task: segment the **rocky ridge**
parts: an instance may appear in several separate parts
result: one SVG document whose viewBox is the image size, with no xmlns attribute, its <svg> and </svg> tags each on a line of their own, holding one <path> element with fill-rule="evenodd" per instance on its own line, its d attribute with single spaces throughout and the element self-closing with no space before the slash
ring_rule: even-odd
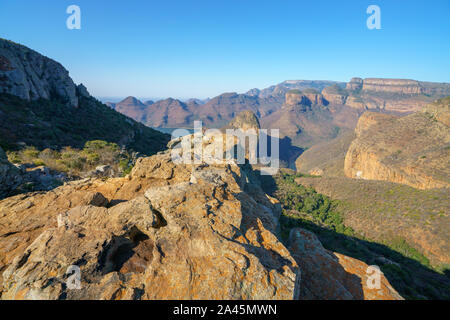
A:
<svg viewBox="0 0 450 320">
<path fill-rule="evenodd" d="M 325 250 L 312 235 L 299 230 L 292 233 L 288 248 L 276 237 L 280 210 L 277 201 L 265 194 L 254 180 L 252 172 L 229 161 L 212 165 L 204 163 L 197 165 L 173 163 L 170 150 L 151 157 L 140 158 L 129 177 L 105 180 L 89 179 L 69 183 L 50 192 L 20 195 L 0 201 L 0 245 L 1 299 L 311 299 L 402 299 L 382 276 L 382 288 L 374 291 L 365 285 L 365 265 Z M 67 285 L 69 266 L 78 266 L 81 272 L 81 289 L 70 290 Z"/>
</svg>

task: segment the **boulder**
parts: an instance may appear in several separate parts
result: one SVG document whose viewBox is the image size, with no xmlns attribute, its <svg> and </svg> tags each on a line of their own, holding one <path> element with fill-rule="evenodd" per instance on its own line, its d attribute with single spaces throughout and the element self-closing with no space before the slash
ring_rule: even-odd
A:
<svg viewBox="0 0 450 320">
<path fill-rule="evenodd" d="M 49 99 L 55 94 L 67 100 L 71 106 L 78 107 L 78 99 L 76 91 L 76 86 L 70 77 L 68 72 L 61 64 L 38 53 L 26 47 L 4 39 L 0 39 L 0 93 L 6 93 L 14 95 L 26 100 L 36 100 L 40 98 Z"/>
<path fill-rule="evenodd" d="M 300 292 L 300 298 L 310 300 L 322 299 L 329 300 L 360 300 L 364 299 L 369 300 L 401 300 L 403 299 L 391 285 L 381 272 L 380 277 L 379 287 L 368 285 L 368 277 L 372 275 L 372 270 L 370 270 L 368 265 L 363 262 L 344 255 L 326 250 L 322 245 L 316 235 L 306 230 L 300 228 L 296 228 L 291 230 L 289 238 L 289 249 L 292 255 L 299 265 L 302 271 L 302 284 Z"/>
</svg>

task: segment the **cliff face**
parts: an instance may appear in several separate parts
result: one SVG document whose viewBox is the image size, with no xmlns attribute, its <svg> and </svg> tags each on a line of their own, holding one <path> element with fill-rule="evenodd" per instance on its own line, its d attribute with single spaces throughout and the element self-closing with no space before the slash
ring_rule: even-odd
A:
<svg viewBox="0 0 450 320">
<path fill-rule="evenodd" d="M 309 299 L 368 299 L 372 298 L 402 299 L 382 275 L 383 288 L 379 290 L 364 287 L 366 270 L 353 270 L 319 245 L 313 235 L 297 232 L 292 235 L 289 249 L 277 239 L 278 219 L 281 212 L 278 202 L 265 194 L 254 180 L 250 171 L 241 169 L 231 161 L 209 165 L 205 163 L 197 166 L 173 163 L 169 151 L 147 158 L 140 158 L 129 177 L 106 180 L 86 180 L 69 183 L 48 193 L 33 193 L 0 200 L 0 241 L 1 299 Z M 71 290 L 65 285 L 67 267 L 77 265 L 81 272 L 81 289 Z M 309 244 L 310 240 L 314 242 L 314 251 Z M 310 265 L 298 266 L 310 261 Z M 309 290 L 299 290 L 303 286 Z M 359 263 L 350 263 L 356 267 Z"/>
<path fill-rule="evenodd" d="M 296 90 L 292 90 L 288 92 L 287 92 L 285 96 L 285 106 L 305 105 L 309 106 L 314 105 L 324 105 L 328 103 L 325 100 L 323 95 L 317 92 L 309 91 L 301 92 L 303 91 Z"/>
<path fill-rule="evenodd" d="M 260 124 L 258 119 L 254 113 L 250 111 L 244 111 L 240 113 L 227 125 L 223 129 L 233 128 L 231 129 L 239 129 L 245 131 L 254 129 L 257 134 L 260 128 Z"/>
<path fill-rule="evenodd" d="M 449 112 L 449 98 L 438 101 L 426 111 L 434 108 L 435 114 L 425 111 L 402 117 L 396 117 L 376 113 L 366 112 L 359 120 L 355 132 L 357 137 L 350 146 L 345 159 L 344 171 L 347 177 L 389 181 L 405 184 L 422 189 L 450 187 L 450 170 L 448 166 L 450 159 L 450 129 L 446 123 Z M 443 122 L 438 120 L 443 118 Z"/>
<path fill-rule="evenodd" d="M 423 92 L 419 82 L 415 80 L 395 79 L 368 78 L 363 80 L 362 90 L 370 91 L 393 92 L 404 94 L 419 94 Z"/>
<path fill-rule="evenodd" d="M 336 85 L 324 88 L 321 92 L 327 101 L 334 104 L 342 104 L 356 109 L 363 110 L 377 109 L 384 112 L 397 113 L 410 113 L 421 110 L 426 105 L 437 99 L 450 95 L 450 84 L 444 83 L 421 82 L 416 80 L 400 79 L 368 78 L 366 79 L 358 78 L 353 78 L 347 84 L 345 90 Z"/>
<path fill-rule="evenodd" d="M 55 95 L 67 100 L 74 107 L 78 106 L 77 89 L 68 72 L 61 64 L 21 45 L 0 38 L 0 93 L 8 93 L 19 97 L 26 100 L 35 100 L 40 98 L 49 99 Z"/>
<path fill-rule="evenodd" d="M 84 85 L 75 86 L 66 69 L 57 62 L 46 57 L 26 47 L 0 38 L 0 146 L 6 149 L 20 149 L 24 144 L 41 149 L 50 148 L 55 149 L 69 146 L 78 148 L 82 148 L 87 141 L 97 139 L 114 142 L 145 154 L 158 153 L 167 143 L 170 137 L 132 120 L 104 105 L 91 96 Z"/>
</svg>

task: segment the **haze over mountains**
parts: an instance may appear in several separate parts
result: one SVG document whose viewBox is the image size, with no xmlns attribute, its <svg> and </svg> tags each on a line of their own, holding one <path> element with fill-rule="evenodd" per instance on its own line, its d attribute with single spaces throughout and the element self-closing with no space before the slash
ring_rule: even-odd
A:
<svg viewBox="0 0 450 320">
<path fill-rule="evenodd" d="M 424 82 L 413 80 L 370 78 L 366 79 L 352 78 L 348 83 L 332 81 L 312 80 L 291 80 L 263 89 L 252 89 L 245 93 L 225 93 L 204 102 L 193 99 L 184 102 L 180 100 L 170 98 L 154 102 L 142 102 L 133 97 L 129 97 L 118 103 L 108 103 L 112 108 L 150 127 L 176 128 L 181 127 L 192 128 L 194 120 L 202 120 L 205 127 L 219 128 L 225 125 L 241 112 L 247 110 L 251 111 L 259 118 L 262 128 L 279 129 L 282 138 L 287 137 L 295 147 L 307 148 L 321 142 L 328 141 L 349 130 L 353 130 L 360 115 L 367 110 L 400 115 L 417 111 L 437 99 L 450 94 L 450 83 L 442 83 Z"/>
<path fill-rule="evenodd" d="M 366 79 L 352 78 L 348 83 L 333 81 L 311 80 L 288 80 L 261 90 L 256 88 L 242 94 L 234 93 L 225 93 L 213 98 L 204 100 L 196 99 L 190 99 L 184 102 L 180 100 L 171 98 L 157 101 L 155 107 L 153 101 L 142 102 L 132 96 L 116 103 L 106 103 L 114 108 L 119 107 L 122 113 L 130 113 L 138 121 L 145 121 L 148 126 L 175 127 L 181 125 L 192 126 L 189 120 L 193 117 L 207 116 L 205 120 L 211 124 L 216 122 L 218 126 L 223 125 L 244 108 L 254 111 L 260 117 L 264 117 L 281 108 L 285 100 L 285 95 L 291 90 L 315 90 L 324 105 L 333 104 L 344 105 L 358 109 L 377 109 L 392 112 L 411 112 L 416 111 L 427 104 L 450 93 L 450 83 L 423 82 L 414 80 L 371 78 Z M 167 108 L 173 104 L 174 108 L 179 107 L 183 108 L 187 113 L 174 119 L 164 118 L 168 110 L 154 116 L 150 115 L 160 106 Z M 135 108 L 139 109 L 140 113 L 136 114 Z M 201 108 L 195 108 L 199 105 L 205 105 Z"/>
</svg>

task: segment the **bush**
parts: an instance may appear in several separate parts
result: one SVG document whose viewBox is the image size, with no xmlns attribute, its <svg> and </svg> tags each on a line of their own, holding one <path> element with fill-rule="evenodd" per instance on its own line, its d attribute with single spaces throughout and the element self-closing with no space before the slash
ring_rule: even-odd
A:
<svg viewBox="0 0 450 320">
<path fill-rule="evenodd" d="M 108 165 L 112 167 L 114 172 L 118 172 L 124 175 L 128 174 L 131 170 L 133 166 L 131 157 L 127 151 L 121 151 L 117 144 L 99 140 L 87 141 L 82 150 L 70 147 L 65 147 L 59 151 L 47 148 L 41 151 L 34 147 L 28 147 L 16 152 L 9 151 L 7 154 L 10 161 L 14 163 L 30 163 L 39 166 L 46 166 L 54 170 L 68 173 L 74 176 L 79 176 L 90 171 L 94 170 L 96 166 L 103 165 Z"/>
</svg>

